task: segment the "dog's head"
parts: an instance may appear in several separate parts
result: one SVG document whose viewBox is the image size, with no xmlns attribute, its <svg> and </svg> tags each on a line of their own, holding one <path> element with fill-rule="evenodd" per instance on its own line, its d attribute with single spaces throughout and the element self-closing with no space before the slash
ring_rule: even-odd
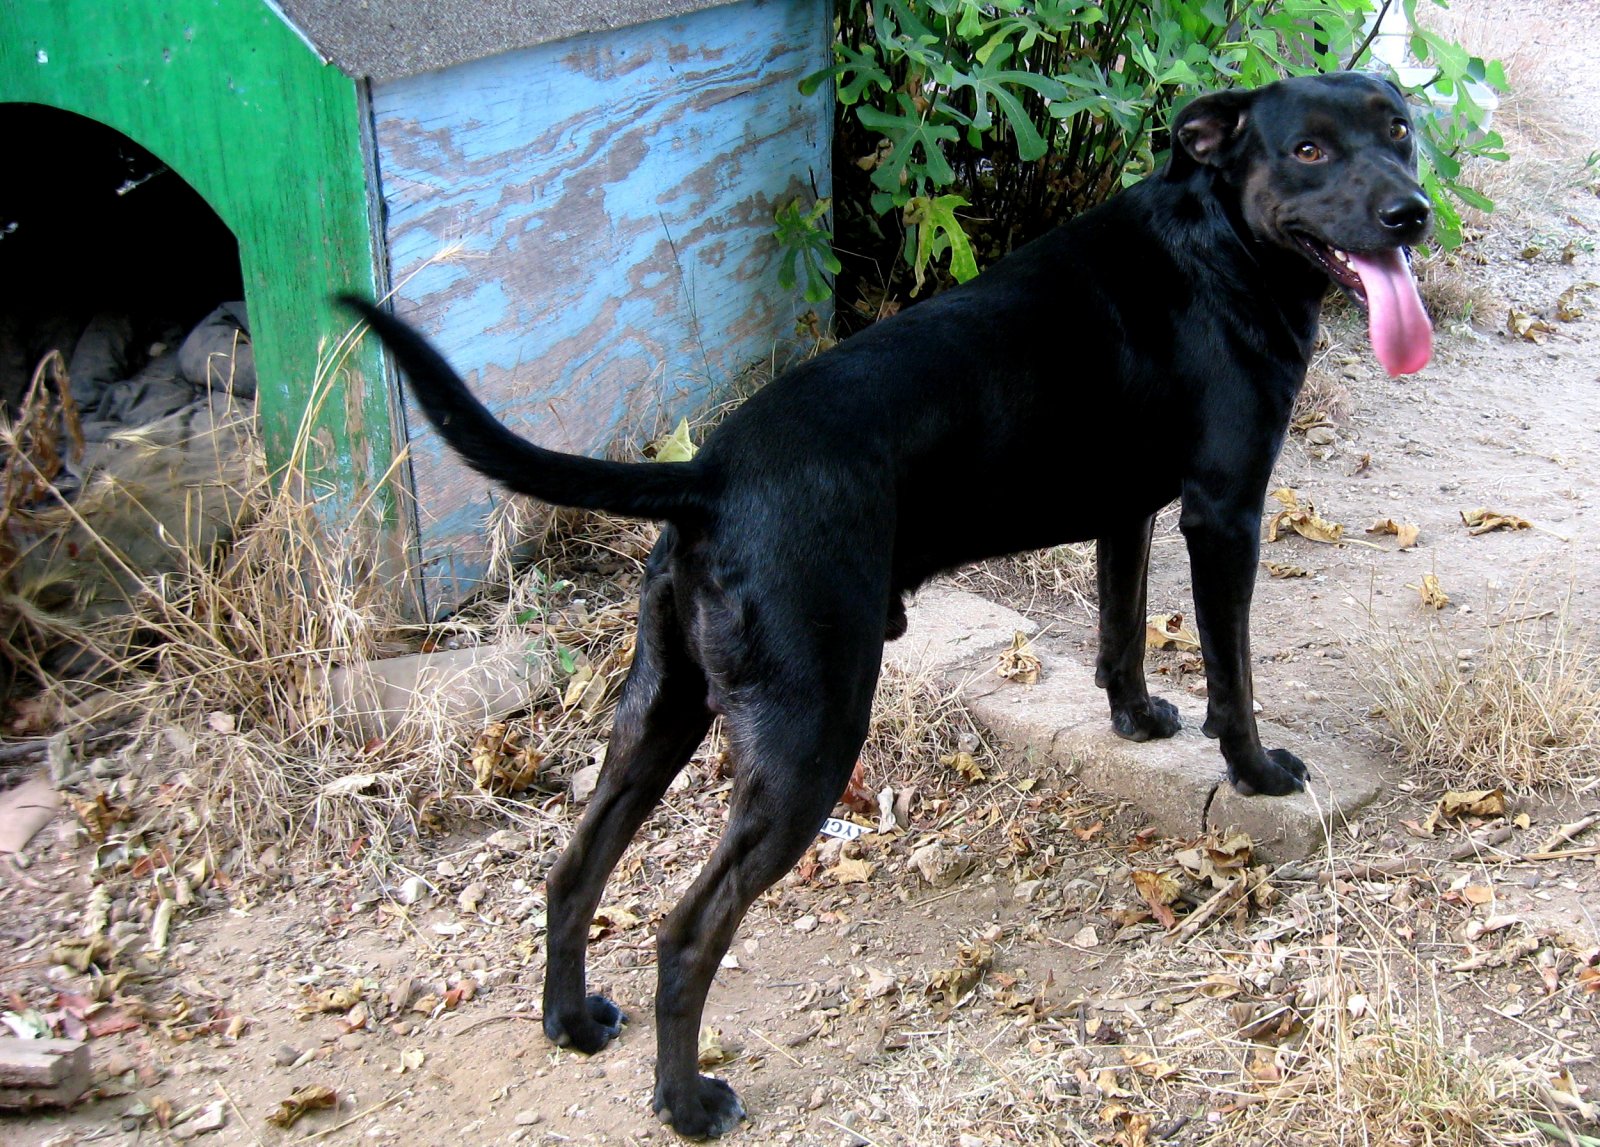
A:
<svg viewBox="0 0 1600 1147">
<path fill-rule="evenodd" d="M 1411 373 L 1424 367 L 1431 353 L 1431 328 L 1418 297 L 1406 249 L 1427 236 L 1431 218 L 1430 202 L 1417 181 L 1414 125 L 1400 90 L 1387 80 L 1359 72 L 1287 79 L 1252 91 L 1223 91 L 1198 98 L 1183 109 L 1172 124 L 1173 148 L 1165 177 L 1182 181 L 1201 171 L 1212 171 L 1234 190 L 1244 223 L 1258 241 L 1296 252 L 1323 273 L 1368 311 L 1373 348 L 1390 375 Z"/>
</svg>

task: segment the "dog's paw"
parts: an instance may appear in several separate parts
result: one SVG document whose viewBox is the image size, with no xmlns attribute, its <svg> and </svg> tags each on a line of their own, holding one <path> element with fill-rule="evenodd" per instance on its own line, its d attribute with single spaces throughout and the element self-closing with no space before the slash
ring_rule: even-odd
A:
<svg viewBox="0 0 1600 1147">
<path fill-rule="evenodd" d="M 571 1048 L 586 1054 L 594 1054 L 603 1048 L 620 1033 L 622 1025 L 626 1022 L 626 1016 L 614 1003 L 600 995 L 589 995 L 575 1014 L 547 1013 L 543 1021 L 544 1030 L 548 1038 L 558 1046 Z"/>
<path fill-rule="evenodd" d="M 658 1087 L 653 1106 L 656 1114 L 679 1134 L 690 1139 L 716 1138 L 734 1129 L 746 1116 L 745 1110 L 732 1087 L 722 1080 L 707 1076 L 697 1076 L 695 1085 L 685 1094 L 668 1094 Z"/>
<path fill-rule="evenodd" d="M 1169 737 L 1175 734 L 1182 725 L 1176 706 L 1161 698 L 1150 697 L 1142 704 L 1113 708 L 1112 717 L 1113 730 L 1119 736 L 1130 741 L 1139 742 Z"/>
<path fill-rule="evenodd" d="M 1230 781 L 1241 796 L 1263 795 L 1276 796 L 1290 795 L 1305 789 L 1309 776 L 1308 768 L 1295 754 L 1283 749 L 1271 749 L 1264 752 L 1258 764 L 1247 772 L 1230 762 L 1228 771 Z"/>
</svg>

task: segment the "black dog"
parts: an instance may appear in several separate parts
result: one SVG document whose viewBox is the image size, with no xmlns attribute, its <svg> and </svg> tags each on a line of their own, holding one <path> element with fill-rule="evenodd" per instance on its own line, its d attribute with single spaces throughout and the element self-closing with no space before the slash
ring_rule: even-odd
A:
<svg viewBox="0 0 1600 1147">
<path fill-rule="evenodd" d="M 1286 794 L 1303 787 L 1307 768 L 1287 751 L 1262 749 L 1253 715 L 1248 628 L 1264 495 L 1307 364 L 1329 279 L 1369 307 L 1373 346 L 1391 374 L 1421 369 L 1431 336 L 1402 249 L 1425 235 L 1430 207 L 1417 182 L 1410 119 L 1398 89 L 1385 81 L 1349 72 L 1200 97 L 1177 115 L 1167 169 L 1002 260 L 978 278 L 878 324 L 772 382 L 727 420 L 690 463 L 627 464 L 563 455 L 531 445 L 493 419 L 427 342 L 400 321 L 352 299 L 395 355 L 437 430 L 482 474 L 543 501 L 665 521 L 644 578 L 636 649 L 600 781 L 573 841 L 550 875 L 544 1029 L 556 1044 L 594 1053 L 618 1033 L 623 1016 L 608 999 L 586 994 L 585 939 L 609 871 L 718 714 L 725 715 L 737 766 L 730 818 L 721 844 L 659 933 L 655 1110 L 684 1136 L 718 1136 L 744 1115 L 729 1085 L 697 1073 L 697 1034 L 712 977 L 748 905 L 800 858 L 845 787 L 865 735 L 883 644 L 905 630 L 903 597 L 931 575 L 977 559 L 1075 540 L 1097 540 L 1100 610 L 1096 682 L 1106 690 L 1115 731 L 1136 742 L 1175 733 L 1175 707 L 1148 694 L 1143 675 L 1147 567 L 1154 514 L 1179 496 L 1210 696 L 1205 731 L 1219 740 L 1229 779 L 1241 793 Z M 1006 498 L 973 477 L 1003 467 L 1018 494 Z M 1164 427 L 1167 448 L 1148 446 L 1148 427 Z"/>
</svg>

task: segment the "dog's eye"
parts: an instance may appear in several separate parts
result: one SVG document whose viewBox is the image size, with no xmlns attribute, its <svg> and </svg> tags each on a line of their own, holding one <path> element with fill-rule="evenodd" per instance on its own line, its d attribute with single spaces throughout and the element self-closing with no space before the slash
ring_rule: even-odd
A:
<svg viewBox="0 0 1600 1147">
<path fill-rule="evenodd" d="M 1294 154 L 1297 159 L 1306 163 L 1317 163 L 1324 159 L 1325 153 L 1321 147 L 1311 141 L 1303 141 L 1295 146 Z"/>
<path fill-rule="evenodd" d="M 1397 119 L 1392 122 L 1390 132 L 1391 140 L 1398 142 L 1405 140 L 1409 137 L 1410 131 L 1409 127 L 1405 121 Z"/>
</svg>

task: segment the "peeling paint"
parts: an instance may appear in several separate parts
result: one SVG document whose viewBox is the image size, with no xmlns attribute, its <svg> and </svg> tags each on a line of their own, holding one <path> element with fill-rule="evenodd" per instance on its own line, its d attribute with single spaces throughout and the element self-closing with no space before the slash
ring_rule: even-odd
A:
<svg viewBox="0 0 1600 1147">
<path fill-rule="evenodd" d="M 777 287 L 773 208 L 816 183 L 827 194 L 830 108 L 824 93 L 801 97 L 798 82 L 828 61 L 827 19 L 817 0 L 737 4 L 522 51 L 376 86 L 373 101 L 398 310 L 427 331 L 489 406 L 520 431 L 551 447 L 593 452 L 606 448 L 633 415 L 683 411 L 791 335 L 802 299 Z M 431 608 L 440 604 L 445 577 L 471 577 L 483 564 L 482 519 L 496 495 L 445 451 L 415 410 L 407 410 Z M 455 260 L 429 263 L 451 242 L 462 246 Z"/>
</svg>

